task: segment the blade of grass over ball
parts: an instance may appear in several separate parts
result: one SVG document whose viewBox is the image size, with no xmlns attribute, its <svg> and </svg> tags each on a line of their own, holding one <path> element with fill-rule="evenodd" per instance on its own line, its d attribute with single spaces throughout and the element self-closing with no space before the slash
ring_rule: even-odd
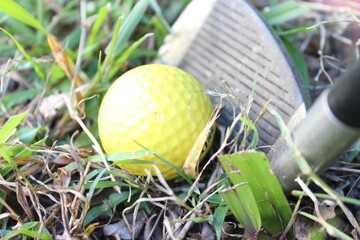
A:
<svg viewBox="0 0 360 240">
<path fill-rule="evenodd" d="M 126 159 L 118 161 L 113 161 L 113 164 L 111 165 L 124 164 L 156 164 L 154 165 L 160 164 L 164 164 L 166 163 L 151 161 L 142 160 L 132 159 Z"/>
<path fill-rule="evenodd" d="M 157 152 L 156 151 L 148 150 L 140 150 L 142 151 L 128 152 L 123 152 L 107 154 L 105 156 L 108 161 L 117 161 L 133 159 L 137 159 L 145 157 L 153 154 Z M 95 155 L 90 157 L 86 160 L 93 162 L 102 162 L 101 156 L 99 155 Z"/>
<path fill-rule="evenodd" d="M 160 160 L 166 164 L 170 166 L 185 180 L 190 184 L 193 184 L 192 180 L 181 170 L 175 166 L 175 165 L 163 158 L 156 154 L 153 155 L 158 158 Z"/>
<path fill-rule="evenodd" d="M 4 32 L 6 34 L 13 40 L 15 44 L 18 49 L 24 56 L 33 66 L 35 71 L 40 78 L 45 79 L 45 75 L 42 71 L 40 67 L 31 57 L 26 51 L 25 49 L 11 34 L 4 29 L 0 27 L 0 30 Z"/>
<path fill-rule="evenodd" d="M 45 34 L 48 35 L 49 33 L 42 25 L 38 20 L 29 13 L 21 6 L 15 2 L 11 0 L 1 0 L 0 3 L 0 11 L 32 27 L 39 30 Z"/>
<path fill-rule="evenodd" d="M 251 191 L 249 184 L 243 181 L 241 183 L 237 184 L 232 187 L 228 187 L 227 189 L 220 192 L 220 193 L 226 204 L 229 208 L 238 221 L 244 226 L 245 230 L 251 237 L 255 238 L 261 227 L 261 220 L 259 211 L 254 197 Z M 240 179 L 244 180 L 239 173 L 234 173 L 233 167 L 229 166 L 225 167 L 223 164 L 229 164 L 224 160 L 220 160 L 225 170 L 225 171 L 233 183 L 242 181 Z M 228 182 L 226 185 L 230 185 Z M 237 176 L 233 175 L 236 174 Z"/>
<path fill-rule="evenodd" d="M 155 153 L 153 155 L 161 161 L 166 164 L 170 166 L 185 180 L 190 184 L 193 184 L 191 179 L 182 171 L 173 164 L 160 156 Z M 135 140 L 133 139 L 134 142 L 138 145 L 144 149 L 148 151 L 152 151 L 150 150 Z"/>
<path fill-rule="evenodd" d="M 120 54 L 128 41 L 132 33 L 135 29 L 137 25 L 138 25 L 146 10 L 150 3 L 150 0 L 139 0 L 133 8 L 130 13 L 125 19 L 123 24 L 121 27 L 119 35 L 116 41 L 113 53 L 113 57 L 115 58 L 120 55 Z M 109 50 L 109 45 L 105 48 L 105 53 L 108 54 L 110 49 Z"/>
</svg>

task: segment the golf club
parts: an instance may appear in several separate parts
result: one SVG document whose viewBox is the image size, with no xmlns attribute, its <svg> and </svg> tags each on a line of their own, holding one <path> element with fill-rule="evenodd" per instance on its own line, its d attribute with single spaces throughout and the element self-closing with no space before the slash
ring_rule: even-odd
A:
<svg viewBox="0 0 360 240">
<path fill-rule="evenodd" d="M 257 117 L 267 102 L 271 99 L 271 105 L 279 111 L 286 123 L 290 126 L 294 126 L 305 117 L 306 109 L 310 104 L 310 97 L 297 70 L 280 41 L 273 33 L 253 6 L 244 0 L 194 0 L 188 6 L 173 26 L 171 34 L 166 38 L 164 46 L 160 49 L 158 62 L 179 67 L 194 75 L 203 85 L 206 89 L 224 92 L 222 81 L 226 81 L 237 99 L 246 107 L 253 88 L 255 89 L 250 115 L 253 120 Z M 259 134 L 259 146 L 272 146 L 280 136 L 280 131 L 275 118 L 268 112 L 258 123 L 257 127 Z M 233 107 L 229 104 L 224 106 L 218 123 L 228 127 L 233 121 Z M 256 86 L 253 85 L 256 78 Z"/>
<path fill-rule="evenodd" d="M 193 0 L 174 24 L 171 33 L 166 39 L 164 46 L 160 49 L 158 62 L 179 67 L 194 75 L 206 88 L 212 90 L 223 91 L 223 81 L 227 82 L 236 97 L 245 107 L 254 88 L 253 101 L 249 115 L 251 119 L 255 120 L 269 99 L 272 105 L 281 116 L 289 129 L 293 131 L 295 144 L 306 157 L 316 158 L 310 161 L 311 165 L 315 170 L 320 171 L 331 164 L 336 156 L 340 154 L 358 138 L 359 134 L 354 128 L 358 127 L 350 124 L 350 128 L 330 123 L 326 125 L 318 121 L 327 121 L 325 113 L 321 116 L 315 112 L 319 107 L 315 106 L 304 122 L 302 122 L 310 105 L 310 99 L 309 94 L 298 71 L 281 42 L 254 7 L 245 0 Z M 295 186 L 294 178 L 299 174 L 296 162 L 291 158 L 287 144 L 282 142 L 281 133 L 276 120 L 270 113 L 266 113 L 257 124 L 259 136 L 259 144 L 272 160 L 272 165 L 284 189 L 288 190 Z M 233 121 L 233 107 L 229 104 L 223 107 L 218 123 L 226 127 L 230 126 Z M 316 161 L 317 157 L 328 154 L 328 147 L 319 146 L 319 150 L 314 154 L 312 145 L 314 141 L 328 145 L 330 141 L 334 146 L 336 141 L 346 141 L 335 149 L 320 162 Z M 339 96 L 349 89 L 341 90 L 341 86 L 336 87 L 333 94 L 326 91 L 320 98 L 319 102 L 329 94 L 332 106 L 336 106 L 341 100 Z M 317 124 L 321 125 L 323 129 L 310 138 L 309 134 L 316 128 Z M 337 132 L 325 139 L 324 134 L 331 131 L 334 126 L 339 128 Z M 332 107 L 341 113 L 345 103 L 337 107 Z M 357 101 L 357 110 L 360 109 Z M 359 123 L 358 119 L 353 120 Z M 270 150 L 271 146 L 276 146 Z"/>
<path fill-rule="evenodd" d="M 357 61 L 350 70 L 339 79 L 334 86 L 325 90 L 318 98 L 310 109 L 306 117 L 293 132 L 293 143 L 297 151 L 303 155 L 313 171 L 320 173 L 328 167 L 360 137 L 360 61 Z M 271 160 L 272 168 L 280 180 L 282 185 L 285 190 L 290 190 L 296 187 L 294 180 L 301 172 L 296 162 L 292 151 L 287 142 L 284 142 L 277 147 Z"/>
</svg>

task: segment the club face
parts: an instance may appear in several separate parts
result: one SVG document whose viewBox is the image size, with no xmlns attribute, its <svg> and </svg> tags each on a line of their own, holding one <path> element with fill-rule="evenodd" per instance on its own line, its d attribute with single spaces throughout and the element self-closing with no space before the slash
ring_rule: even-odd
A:
<svg viewBox="0 0 360 240">
<path fill-rule="evenodd" d="M 258 13 L 249 3 L 244 0 L 194 0 L 187 8 L 174 25 L 172 34 L 167 38 L 166 42 L 160 51 L 159 63 L 177 66 L 192 74 L 209 90 L 214 91 L 224 92 L 222 81 L 226 81 L 230 87 L 232 92 L 245 108 L 247 104 L 256 80 L 256 84 L 249 115 L 251 119 L 255 120 L 267 102 L 271 101 L 270 105 L 276 109 L 291 129 L 305 117 L 306 109 L 310 104 L 309 95 L 298 72 L 287 55 L 286 51 L 278 39 L 264 22 Z M 259 135 L 259 146 L 271 146 L 277 141 L 281 134 L 276 120 L 270 113 L 266 113 L 258 123 L 257 127 Z M 218 122 L 223 125 L 230 126 L 233 114 L 232 107 L 227 105 Z"/>
</svg>

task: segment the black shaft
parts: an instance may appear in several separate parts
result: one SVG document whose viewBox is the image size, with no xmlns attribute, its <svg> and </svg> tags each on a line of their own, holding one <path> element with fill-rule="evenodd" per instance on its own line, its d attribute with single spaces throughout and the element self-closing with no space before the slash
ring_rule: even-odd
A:
<svg viewBox="0 0 360 240">
<path fill-rule="evenodd" d="M 334 115 L 341 121 L 345 124 L 351 127 L 360 128 L 360 61 L 357 61 L 348 72 L 343 75 L 337 82 L 330 91 L 328 99 L 329 106 Z"/>
</svg>

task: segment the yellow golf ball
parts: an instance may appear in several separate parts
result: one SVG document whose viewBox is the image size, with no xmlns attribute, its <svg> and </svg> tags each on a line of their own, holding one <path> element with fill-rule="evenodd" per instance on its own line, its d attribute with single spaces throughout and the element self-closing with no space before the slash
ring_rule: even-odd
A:
<svg viewBox="0 0 360 240">
<path fill-rule="evenodd" d="M 159 64 L 149 64 L 132 69 L 124 74 L 114 82 L 105 95 L 100 107 L 98 119 L 99 135 L 103 148 L 107 153 L 130 152 L 144 150 L 139 144 L 150 150 L 158 151 L 155 153 L 181 169 L 188 154 L 200 133 L 204 128 L 212 113 L 213 108 L 209 96 L 203 93 L 204 89 L 194 77 L 178 68 Z M 132 174 L 139 175 L 146 175 L 144 169 L 148 169 L 154 174 L 151 164 L 119 164 L 118 166 Z M 156 164 L 166 179 L 172 179 L 178 176 L 177 172 L 170 166 L 166 164 Z M 141 159 L 147 161 L 162 162 L 152 154 Z"/>
</svg>

